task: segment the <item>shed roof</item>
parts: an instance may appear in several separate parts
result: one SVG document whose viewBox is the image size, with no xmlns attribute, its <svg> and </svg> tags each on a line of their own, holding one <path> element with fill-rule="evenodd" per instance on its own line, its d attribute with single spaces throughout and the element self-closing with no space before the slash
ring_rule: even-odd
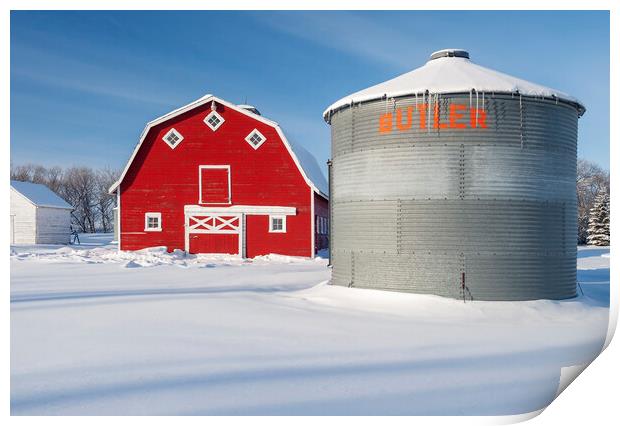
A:
<svg viewBox="0 0 620 426">
<path fill-rule="evenodd" d="M 379 99 L 386 97 L 390 98 L 428 92 L 432 94 L 436 94 L 476 92 L 520 94 L 526 96 L 557 98 L 575 105 L 581 116 L 585 111 L 585 107 L 578 99 L 560 91 L 530 82 L 481 66 L 470 61 L 468 52 L 461 49 L 445 49 L 433 53 L 426 64 L 418 68 L 389 80 L 346 96 L 329 106 L 323 113 L 325 119 L 329 121 L 329 114 L 342 107 L 355 103 Z"/>
<path fill-rule="evenodd" d="M 48 207 L 68 209 L 72 210 L 73 208 L 63 199 L 45 185 L 41 184 L 11 180 L 11 187 L 27 199 L 34 205 L 38 207 Z"/>
</svg>

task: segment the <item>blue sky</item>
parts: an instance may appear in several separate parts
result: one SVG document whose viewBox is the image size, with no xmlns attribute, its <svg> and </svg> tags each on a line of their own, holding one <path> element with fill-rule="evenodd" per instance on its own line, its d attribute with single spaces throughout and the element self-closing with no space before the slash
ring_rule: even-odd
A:
<svg viewBox="0 0 620 426">
<path fill-rule="evenodd" d="M 596 162 L 609 170 L 609 16 L 607 12 L 473 12 L 200 12 L 11 12 L 11 160 L 15 165 L 28 162 L 60 166 L 80 165 L 123 168 L 146 122 L 210 93 L 235 103 L 247 102 L 256 105 L 264 116 L 279 122 L 288 136 L 305 146 L 323 165 L 329 156 L 330 132 L 320 113 L 336 99 L 423 65 L 431 52 L 448 46 L 468 49 L 474 62 L 531 81 L 558 89 L 578 97 L 589 109 L 579 122 L 579 156 Z"/>
</svg>

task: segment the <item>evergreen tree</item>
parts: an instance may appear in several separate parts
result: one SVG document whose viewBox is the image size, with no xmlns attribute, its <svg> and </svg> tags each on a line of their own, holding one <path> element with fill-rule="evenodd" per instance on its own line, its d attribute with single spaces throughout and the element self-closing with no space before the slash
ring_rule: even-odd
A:
<svg viewBox="0 0 620 426">
<path fill-rule="evenodd" d="M 596 197 L 595 201 L 590 213 L 588 232 L 588 244 L 599 246 L 608 246 L 610 242 L 610 229 L 609 224 L 610 219 L 609 196 L 608 192 L 602 189 Z"/>
</svg>

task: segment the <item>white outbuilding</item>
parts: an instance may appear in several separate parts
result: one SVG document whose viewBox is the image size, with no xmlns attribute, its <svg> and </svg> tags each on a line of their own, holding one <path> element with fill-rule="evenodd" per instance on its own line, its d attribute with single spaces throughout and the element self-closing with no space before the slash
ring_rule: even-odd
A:
<svg viewBox="0 0 620 426">
<path fill-rule="evenodd" d="M 69 244 L 70 238 L 71 212 L 73 208 L 64 200 L 45 185 L 11 180 L 10 232 L 10 238 L 11 244 Z"/>
</svg>

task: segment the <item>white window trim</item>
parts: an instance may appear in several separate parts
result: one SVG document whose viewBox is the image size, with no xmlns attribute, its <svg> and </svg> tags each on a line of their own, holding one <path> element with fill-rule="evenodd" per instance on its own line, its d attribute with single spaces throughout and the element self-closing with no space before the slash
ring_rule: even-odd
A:
<svg viewBox="0 0 620 426">
<path fill-rule="evenodd" d="M 231 169 L 230 165 L 199 165 L 199 174 L 198 179 L 199 177 L 199 205 L 218 205 L 225 204 L 229 205 L 232 204 L 231 181 Z M 228 202 L 222 203 L 207 203 L 202 200 L 202 169 L 226 169 L 228 172 Z"/>
<path fill-rule="evenodd" d="M 162 138 L 162 139 L 169 147 L 173 149 L 177 147 L 184 139 L 184 138 L 180 132 L 173 128 L 171 128 Z M 175 145 L 171 144 L 167 139 L 168 136 L 173 133 L 176 134 L 179 138 L 179 139 Z"/>
<path fill-rule="evenodd" d="M 223 117 L 214 110 L 212 110 L 203 120 L 206 125 L 213 131 L 216 131 L 224 122 L 225 121 Z M 216 116 L 220 121 L 216 126 L 212 126 L 209 120 L 212 116 Z"/>
<path fill-rule="evenodd" d="M 145 232 L 161 232 L 162 230 L 161 212 L 146 212 L 145 215 Z M 151 218 L 157 218 L 158 220 L 158 225 L 160 225 L 156 228 L 149 228 L 148 225 L 148 219 Z"/>
<path fill-rule="evenodd" d="M 250 132 L 246 137 L 245 140 L 250 146 L 256 150 L 266 142 L 266 137 L 256 128 Z M 255 133 L 262 138 L 262 140 L 258 145 L 254 145 L 250 140 L 251 136 Z"/>
<path fill-rule="evenodd" d="M 269 232 L 272 233 L 286 233 L 286 215 L 270 215 L 269 218 Z M 273 227 L 273 219 L 281 219 L 282 221 L 282 229 L 280 230 L 274 230 Z"/>
<path fill-rule="evenodd" d="M 278 206 L 248 205 L 233 205 L 229 207 L 209 207 L 197 205 L 184 205 L 184 213 L 191 215 L 200 215 L 216 213 L 218 214 L 225 215 L 233 213 L 242 213 L 248 215 L 296 215 L 298 210 L 294 207 Z"/>
</svg>

